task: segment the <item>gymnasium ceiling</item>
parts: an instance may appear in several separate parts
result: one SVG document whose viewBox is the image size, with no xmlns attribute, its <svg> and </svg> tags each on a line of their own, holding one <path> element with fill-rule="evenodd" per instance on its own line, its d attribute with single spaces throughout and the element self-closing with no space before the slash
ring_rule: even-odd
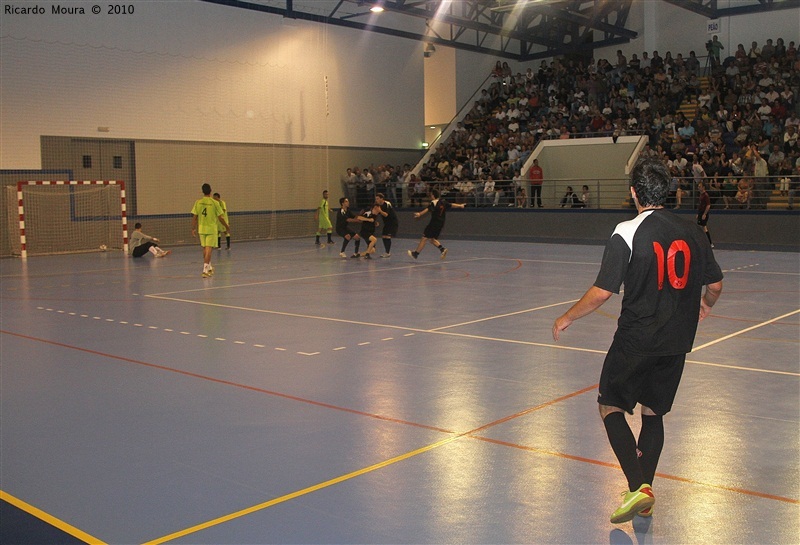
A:
<svg viewBox="0 0 800 545">
<path fill-rule="evenodd" d="M 521 62 L 580 52 L 585 53 L 594 49 L 628 43 L 637 37 L 638 33 L 625 27 L 632 2 L 639 0 L 200 0 L 205 2 L 297 19 L 317 22 L 426 42 L 428 49 L 441 45 Z M 800 0 L 661 0 L 711 19 L 800 7 Z M 383 6 L 384 12 L 375 14 L 369 10 L 376 5 Z"/>
</svg>

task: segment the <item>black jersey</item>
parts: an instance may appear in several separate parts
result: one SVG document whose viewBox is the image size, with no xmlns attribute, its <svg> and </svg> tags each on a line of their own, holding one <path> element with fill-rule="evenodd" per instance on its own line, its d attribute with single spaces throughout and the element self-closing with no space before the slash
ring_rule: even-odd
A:
<svg viewBox="0 0 800 545">
<path fill-rule="evenodd" d="M 642 212 L 632 220 L 618 224 L 606 246 L 600 271 L 594 285 L 617 294 L 624 282 L 624 292 L 615 340 L 629 353 L 647 355 L 665 355 L 684 354 L 691 351 L 697 327 L 703 286 L 723 280 L 723 274 L 713 255 L 708 239 L 700 228 L 663 209 Z"/>
<path fill-rule="evenodd" d="M 350 228 L 350 222 L 346 221 L 356 217 L 354 213 L 348 209 L 346 210 L 342 208 L 339 211 L 336 216 L 336 231 L 338 235 L 343 237 L 347 234 L 351 234 L 355 232 Z"/>
<path fill-rule="evenodd" d="M 432 202 L 427 206 L 428 210 L 431 215 L 429 225 L 440 228 L 444 226 L 446 217 L 446 211 L 452 207 L 451 203 L 450 203 L 443 198 L 440 198 L 436 203 Z"/>
<path fill-rule="evenodd" d="M 376 221 L 362 221 L 359 235 L 364 239 L 368 239 L 370 237 L 374 235 L 376 228 Z M 371 209 L 369 209 L 361 213 L 361 216 L 365 218 L 376 219 Z"/>
<path fill-rule="evenodd" d="M 393 206 L 391 202 L 385 201 L 380 207 L 382 211 L 388 214 L 388 215 L 384 217 L 384 231 L 390 231 L 398 226 L 398 217 Z"/>
</svg>

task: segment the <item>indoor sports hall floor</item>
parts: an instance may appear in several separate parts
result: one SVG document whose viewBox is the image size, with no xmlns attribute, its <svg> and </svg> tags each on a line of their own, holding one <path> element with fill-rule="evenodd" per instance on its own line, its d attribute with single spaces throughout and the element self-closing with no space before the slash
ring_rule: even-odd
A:
<svg viewBox="0 0 800 545">
<path fill-rule="evenodd" d="M 596 384 L 619 309 L 620 296 L 567 330 L 558 344 L 551 339 L 551 323 L 594 282 L 603 246 L 447 241 L 450 252 L 443 262 L 429 246 L 415 262 L 404 254 L 417 241 L 396 239 L 392 259 L 339 259 L 339 244 L 316 249 L 311 239 L 244 243 L 214 253 L 215 277 L 202 280 L 200 247 L 179 247 L 165 259 L 129 259 L 115 252 L 2 260 L 0 484 L 5 511 L 12 506 L 86 542 L 231 544 L 290 543 L 558 543 L 571 544 L 798 543 L 800 539 L 800 327 L 800 270 L 797 254 L 716 250 L 726 276 L 724 292 L 710 318 L 701 323 L 673 412 L 666 419 L 667 440 L 655 484 L 655 517 L 615 526 L 607 521 L 625 486 L 596 411 Z"/>
</svg>

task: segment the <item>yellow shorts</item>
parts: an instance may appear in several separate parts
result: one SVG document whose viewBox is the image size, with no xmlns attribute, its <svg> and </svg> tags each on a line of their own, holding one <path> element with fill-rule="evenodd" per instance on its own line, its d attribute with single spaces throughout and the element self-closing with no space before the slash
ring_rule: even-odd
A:
<svg viewBox="0 0 800 545">
<path fill-rule="evenodd" d="M 218 234 L 199 234 L 201 246 L 206 247 L 210 247 L 214 248 L 218 247 Z"/>
</svg>

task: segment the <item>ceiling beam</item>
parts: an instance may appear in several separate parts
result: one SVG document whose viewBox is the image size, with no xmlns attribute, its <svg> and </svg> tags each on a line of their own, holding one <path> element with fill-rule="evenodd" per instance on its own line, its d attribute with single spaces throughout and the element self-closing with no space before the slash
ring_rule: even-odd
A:
<svg viewBox="0 0 800 545">
<path fill-rule="evenodd" d="M 431 43 L 522 62 L 537 59 L 547 58 L 577 51 L 589 51 L 599 47 L 628 43 L 637 33 L 626 29 L 621 25 L 613 25 L 603 21 L 610 14 L 616 14 L 618 22 L 626 19 L 632 0 L 596 0 L 595 6 L 604 5 L 599 11 L 589 10 L 590 15 L 571 13 L 549 7 L 545 10 L 527 10 L 520 14 L 513 28 L 505 28 L 506 14 L 491 12 L 492 3 L 485 0 L 461 0 L 448 6 L 447 11 L 439 12 L 440 0 L 413 2 L 409 0 L 385 0 L 383 4 L 385 10 L 426 20 L 425 30 L 417 32 L 359 22 L 355 20 L 370 13 L 366 10 L 372 5 L 362 0 L 340 0 L 328 16 L 305 12 L 291 0 L 285 0 L 285 8 L 239 0 L 200 0 L 209 3 L 342 27 Z M 357 4 L 365 12 L 337 15 L 344 2 Z M 580 38 L 589 34 L 591 29 L 605 32 L 603 40 L 586 42 Z M 449 32 L 434 33 L 430 25 L 435 22 L 449 27 Z M 485 45 L 490 35 L 499 38 L 499 45 Z M 542 46 L 544 50 L 532 52 L 534 45 Z M 586 0 L 575 0 L 574 5 L 578 6 Z M 461 10 L 461 15 L 456 14 L 457 9 Z"/>
</svg>

